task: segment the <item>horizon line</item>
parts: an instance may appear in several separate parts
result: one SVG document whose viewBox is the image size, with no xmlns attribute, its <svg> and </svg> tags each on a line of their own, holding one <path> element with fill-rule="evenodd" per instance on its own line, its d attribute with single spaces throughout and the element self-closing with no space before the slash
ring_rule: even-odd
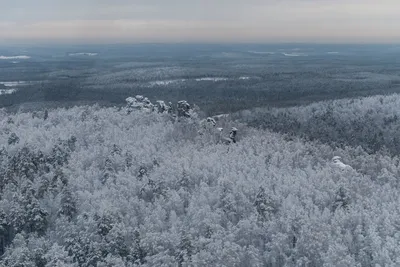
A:
<svg viewBox="0 0 400 267">
<path fill-rule="evenodd" d="M 394 45 L 400 45 L 400 40 L 395 42 L 339 42 L 317 41 L 280 41 L 256 42 L 252 41 L 244 42 L 240 41 L 236 42 L 209 42 L 205 41 L 199 42 L 184 41 L 180 42 L 150 42 L 146 41 L 142 42 L 123 42 L 125 41 L 117 42 L 71 42 L 57 41 L 54 40 L 50 41 L 29 41 L 25 42 L 17 41 L 6 41 L 0 42 L 0 46 L 24 46 L 28 45 L 47 46 L 67 45 L 76 46 L 87 46 L 92 45 L 96 46 L 129 45 L 339 45 L 383 45 L 387 46 Z"/>
</svg>

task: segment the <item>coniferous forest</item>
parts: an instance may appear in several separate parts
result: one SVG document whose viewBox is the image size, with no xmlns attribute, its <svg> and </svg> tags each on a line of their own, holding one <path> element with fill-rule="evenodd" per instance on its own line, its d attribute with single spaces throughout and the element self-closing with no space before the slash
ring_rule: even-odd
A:
<svg viewBox="0 0 400 267">
<path fill-rule="evenodd" d="M 96 105 L 14 112 L 0 110 L 0 266 L 14 267 L 143 266 L 306 266 L 314 267 L 353 266 L 400 266 L 400 260 L 400 179 L 399 143 L 400 125 L 400 94 L 318 102 L 306 106 L 250 109 L 220 116 L 208 117 L 195 104 L 184 101 L 169 103 L 162 101 L 152 102 L 141 95 L 126 98 L 126 106 L 110 107 Z"/>
</svg>

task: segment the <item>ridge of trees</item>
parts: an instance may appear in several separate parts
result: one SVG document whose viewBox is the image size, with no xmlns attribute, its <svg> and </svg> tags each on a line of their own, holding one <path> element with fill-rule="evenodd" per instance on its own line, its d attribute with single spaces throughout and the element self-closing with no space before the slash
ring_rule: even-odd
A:
<svg viewBox="0 0 400 267">
<path fill-rule="evenodd" d="M 185 109 L 172 114 L 155 108 L 150 112 L 145 108 L 135 108 L 128 103 L 126 108 L 90 106 L 56 109 L 34 114 L 30 112 L 10 114 L 0 110 L 0 266 L 24 266 L 266 266 L 395 266 L 399 264 L 399 183 L 400 171 L 399 158 L 386 150 L 370 151 L 360 146 L 338 145 L 270 130 L 248 127 L 237 121 L 237 115 L 202 118 L 201 113 L 188 117 L 193 111 Z M 366 103 L 370 103 L 374 120 L 381 114 L 385 118 L 396 112 L 399 95 L 383 97 L 382 107 L 379 98 L 369 98 L 358 100 L 341 108 L 338 102 L 332 102 L 333 113 L 343 109 L 344 122 L 350 118 L 363 118 Z M 288 118 L 307 118 L 326 112 L 323 104 L 292 110 Z M 338 155 L 354 169 L 343 171 L 332 165 L 331 158 Z M 235 137 L 228 147 L 221 140 L 225 137 Z M 236 126 L 238 135 L 232 136 L 228 131 Z M 242 113 L 243 118 L 260 115 Z"/>
</svg>

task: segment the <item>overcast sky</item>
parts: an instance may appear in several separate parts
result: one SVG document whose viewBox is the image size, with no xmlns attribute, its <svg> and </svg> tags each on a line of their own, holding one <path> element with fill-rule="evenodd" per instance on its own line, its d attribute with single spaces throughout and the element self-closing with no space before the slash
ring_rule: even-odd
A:
<svg viewBox="0 0 400 267">
<path fill-rule="evenodd" d="M 316 42 L 363 43 L 367 42 L 382 43 L 400 42 L 400 0 L 0 0 L 0 41 L 35 41 L 106 42 L 110 43 L 123 42 Z"/>
</svg>

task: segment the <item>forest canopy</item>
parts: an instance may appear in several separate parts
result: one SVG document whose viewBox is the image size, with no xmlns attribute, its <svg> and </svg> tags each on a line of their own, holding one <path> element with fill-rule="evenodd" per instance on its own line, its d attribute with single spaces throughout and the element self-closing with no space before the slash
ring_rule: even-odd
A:
<svg viewBox="0 0 400 267">
<path fill-rule="evenodd" d="M 348 100 L 323 102 L 296 108 L 250 110 L 234 114 L 205 118 L 197 107 L 184 101 L 172 104 L 161 101 L 156 104 L 138 96 L 130 98 L 125 108 L 85 106 L 30 112 L 8 113 L 2 109 L 0 120 L 0 266 L 70 266 L 326 266 L 396 266 L 400 264 L 399 151 L 398 136 L 400 132 L 399 111 L 400 94 Z M 339 157 L 342 165 L 332 162 L 332 157 Z"/>
</svg>

